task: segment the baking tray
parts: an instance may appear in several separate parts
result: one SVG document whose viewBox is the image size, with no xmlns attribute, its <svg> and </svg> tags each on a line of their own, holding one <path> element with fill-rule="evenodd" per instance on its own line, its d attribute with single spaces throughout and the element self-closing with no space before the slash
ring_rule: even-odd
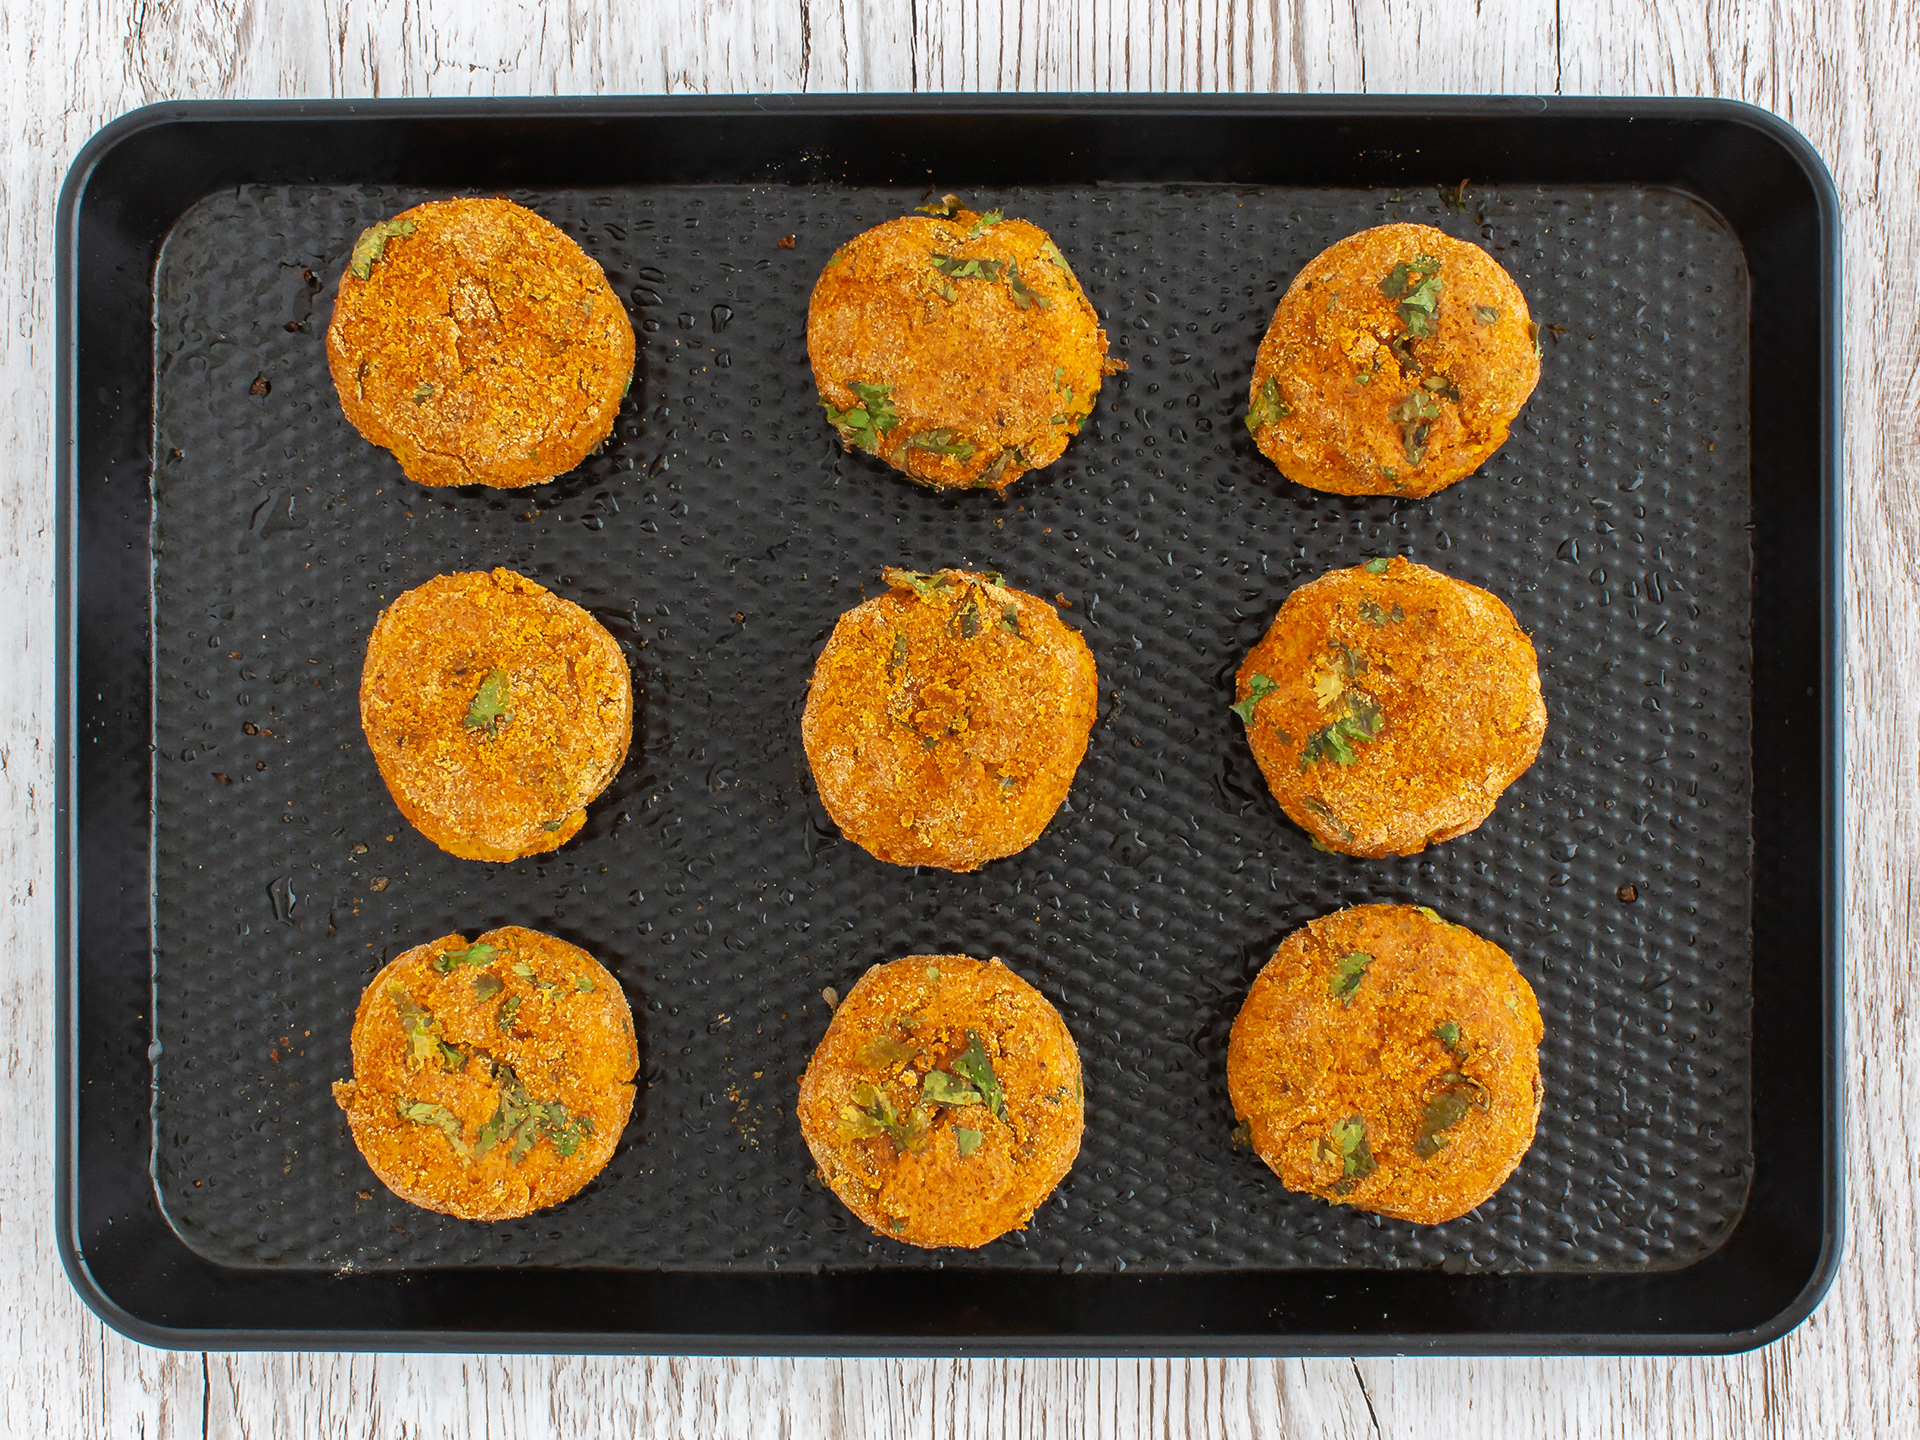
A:
<svg viewBox="0 0 1920 1440">
<path fill-rule="evenodd" d="M 100 132 L 74 163 L 61 207 L 60 1238 L 70 1276 L 94 1309 L 136 1339 L 173 1346 L 956 1353 L 1734 1350 L 1766 1341 L 1808 1314 L 1835 1271 L 1841 1230 L 1838 251 L 1832 183 L 1804 139 L 1765 112 L 1717 101 L 776 98 L 182 105 L 141 110 Z M 1506 946 L 1543 1000 L 1547 1102 L 1536 1146 L 1503 1192 L 1464 1220 L 1425 1230 L 1290 1195 L 1230 1140 L 1224 1037 L 1248 981 L 1288 930 L 1363 899 L 1429 903 Z M 642 355 L 611 446 L 572 475 L 529 492 L 423 491 L 345 425 L 326 376 L 321 338 L 344 254 L 360 227 L 421 197 L 502 192 L 545 212 L 601 260 L 637 322 Z M 1360 862 L 1315 852 L 1270 801 L 1227 709 L 1234 666 L 1290 588 L 1329 566 L 1400 551 L 1503 594 L 1539 645 L 1551 728 L 1540 759 L 1478 832 L 1405 861 Z M 883 868 L 839 838 L 814 797 L 796 735 L 807 672 L 836 614 L 876 588 L 881 565 L 967 562 L 1066 601 L 1101 665 L 1102 711 L 1069 804 L 1031 850 L 970 877 Z M 567 1207 L 480 1227 L 406 1208 L 371 1180 L 331 1103 L 355 999 L 377 965 L 422 938 L 517 921 L 575 939 L 620 975 L 640 1024 L 645 1086 L 614 1162 Z M 833 246 L 933 190 L 1007 207 L 1055 233 L 1128 365 L 1064 460 L 997 496 L 931 496 L 839 447 L 819 417 L 803 348 L 806 293 Z M 1088 1079 L 1087 1148 L 1027 1231 L 974 1254 L 926 1254 L 868 1235 L 818 1183 L 791 1118 L 794 1082 L 840 991 L 869 964 L 918 949 L 1001 955 L 1055 999 L 1080 1041 Z M 514 566 L 593 609 L 627 648 L 639 700 L 634 755 L 577 840 L 553 857 L 492 868 L 446 858 L 399 821 L 360 741 L 354 699 L 363 638 L 383 603 L 437 571 Z M 1238 424 L 1254 347 L 1287 280 L 1332 238 L 1387 219 L 1422 220 L 1487 245 L 1519 279 L 1548 338 L 1544 379 L 1509 443 L 1480 473 L 1428 501 L 1326 497 L 1279 480 Z"/>
</svg>

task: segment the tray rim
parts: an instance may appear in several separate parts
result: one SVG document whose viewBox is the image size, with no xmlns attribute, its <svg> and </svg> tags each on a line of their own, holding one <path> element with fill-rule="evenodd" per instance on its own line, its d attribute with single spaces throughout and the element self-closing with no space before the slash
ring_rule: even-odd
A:
<svg viewBox="0 0 1920 1440">
<path fill-rule="evenodd" d="M 1744 101 L 1687 98 L 1412 95 L 1129 95 L 1059 92 L 1015 95 L 923 94 L 512 97 L 160 102 L 131 111 L 102 127 L 75 153 L 56 207 L 55 584 L 55 844 L 56 1240 L 64 1271 L 87 1307 L 119 1333 L 150 1346 L 179 1349 L 303 1349 L 554 1354 L 699 1354 L 971 1356 L 1729 1354 L 1765 1345 L 1796 1327 L 1818 1306 L 1838 1272 L 1845 1244 L 1844 974 L 1844 600 L 1839 589 L 1844 553 L 1839 197 L 1830 173 L 1811 143 L 1780 116 Z M 1761 1324 L 1733 1332 L 1639 1331 L 1604 1334 L 1496 1330 L 1423 1333 L 1093 1334 L 748 1333 L 737 1331 L 526 1331 L 424 1327 L 394 1330 L 188 1327 L 153 1321 L 122 1305 L 94 1273 L 80 1228 L 77 1027 L 80 1008 L 77 680 L 79 553 L 76 537 L 79 446 L 77 434 L 78 223 L 86 191 L 101 163 L 127 142 L 154 129 L 229 121 L 458 119 L 473 120 L 763 115 L 781 112 L 856 116 L 905 112 L 938 115 L 1150 117 L 1175 112 L 1220 120 L 1241 116 L 1500 119 L 1711 120 L 1745 127 L 1784 152 L 1812 189 L 1819 249 L 1819 776 L 1819 918 L 1821 985 L 1821 1242 L 1807 1279 L 1789 1303 Z M 1720 1249 L 1664 1276 L 1682 1276 L 1720 1253 Z"/>
</svg>

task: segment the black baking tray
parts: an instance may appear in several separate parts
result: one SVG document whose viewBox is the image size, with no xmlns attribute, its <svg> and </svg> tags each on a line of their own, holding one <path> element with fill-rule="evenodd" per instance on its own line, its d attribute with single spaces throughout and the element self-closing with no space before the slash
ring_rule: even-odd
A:
<svg viewBox="0 0 1920 1440">
<path fill-rule="evenodd" d="M 1736 103 L 1652 100 L 882 97 L 162 104 L 109 125 L 75 159 L 59 214 L 59 1237 L 68 1275 L 99 1315 L 137 1340 L 175 1347 L 851 1353 L 1713 1352 L 1763 1344 L 1810 1314 L 1837 1268 L 1842 1218 L 1838 200 L 1819 158 L 1783 121 Z M 1459 1223 L 1424 1230 L 1290 1196 L 1229 1140 L 1223 1041 L 1246 984 L 1283 934 L 1317 913 L 1369 899 L 1431 904 L 1501 942 L 1542 997 L 1548 1099 L 1537 1144 L 1502 1194 Z M 529 492 L 423 491 L 344 425 L 320 343 L 346 245 L 371 218 L 443 193 L 504 193 L 544 211 L 599 257 L 637 322 L 642 355 L 611 446 L 572 475 Z M 1070 802 L 1032 850 L 970 877 L 882 868 L 838 837 L 814 796 L 796 738 L 806 675 L 835 614 L 874 590 L 881 565 L 968 562 L 1065 601 L 1101 665 L 1102 713 Z M 1301 579 L 1394 550 L 1501 592 L 1539 645 L 1551 727 L 1540 759 L 1481 830 L 1415 858 L 1367 863 L 1316 853 L 1270 801 L 1226 707 L 1237 660 Z M 382 960 L 425 937 L 517 921 L 587 944 L 623 980 L 641 1031 L 645 1088 L 609 1171 L 565 1208 L 493 1228 L 414 1212 L 373 1183 L 330 1103 L 358 990 Z M 812 276 L 845 235 L 947 189 L 1037 219 L 1060 239 L 1128 366 L 1064 459 L 998 497 L 927 495 L 836 444 L 814 407 L 801 327 Z M 977 1253 L 931 1256 L 865 1234 L 818 1184 L 791 1119 L 794 1078 L 827 1019 L 821 990 L 916 949 L 1000 954 L 1061 1005 L 1087 1062 L 1088 1144 L 1029 1230 Z M 626 647 L 638 687 L 635 753 L 579 838 L 555 857 L 488 868 L 445 858 L 398 820 L 360 743 L 353 700 L 364 633 L 383 603 L 433 572 L 507 563 L 591 607 Z M 1424 502 L 1320 496 L 1280 480 L 1239 426 L 1252 352 L 1280 289 L 1331 238 L 1385 219 L 1423 220 L 1487 245 L 1518 277 L 1548 338 L 1543 382 L 1507 446 L 1477 475 Z"/>
</svg>

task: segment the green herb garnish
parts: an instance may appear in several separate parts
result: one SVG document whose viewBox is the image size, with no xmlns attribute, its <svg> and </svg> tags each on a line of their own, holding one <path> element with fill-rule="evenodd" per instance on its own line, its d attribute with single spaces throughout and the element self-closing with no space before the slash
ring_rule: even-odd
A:
<svg viewBox="0 0 1920 1440">
<path fill-rule="evenodd" d="M 473 1148 L 465 1141 L 461 1122 L 455 1114 L 444 1106 L 434 1103 L 402 1098 L 396 1101 L 396 1110 L 400 1118 L 441 1131 L 458 1154 L 466 1158 Z"/>
<path fill-rule="evenodd" d="M 574 987 L 576 993 L 595 993 L 596 987 L 591 978 L 584 974 L 575 976 Z"/>
<path fill-rule="evenodd" d="M 1405 459 L 1409 465 L 1417 466 L 1423 463 L 1427 453 L 1431 424 L 1441 413 L 1439 402 L 1423 388 L 1416 388 L 1388 411 L 1388 418 L 1399 425 Z"/>
<path fill-rule="evenodd" d="M 1242 1119 L 1235 1126 L 1231 1135 L 1231 1144 L 1233 1149 L 1237 1150 L 1252 1149 L 1253 1145 L 1250 1120 Z"/>
<path fill-rule="evenodd" d="M 922 1083 L 922 1093 L 926 1100 L 936 1104 L 957 1108 L 984 1103 L 982 1093 L 942 1070 L 934 1070 L 927 1073 Z"/>
<path fill-rule="evenodd" d="M 991 1060 L 977 1034 L 971 1030 L 967 1030 L 968 1048 L 950 1062 L 948 1068 L 956 1075 L 970 1081 L 979 1092 L 983 1101 L 1001 1121 L 1008 1122 L 1003 1091 L 993 1069 Z"/>
<path fill-rule="evenodd" d="M 1487 1109 L 1488 1099 L 1485 1087 L 1455 1072 L 1448 1072 L 1440 1078 L 1442 1087 L 1428 1100 L 1416 1133 L 1413 1149 L 1421 1159 L 1430 1159 L 1448 1143 L 1443 1132 L 1460 1122 L 1472 1108 Z"/>
<path fill-rule="evenodd" d="M 1414 906 L 1416 912 L 1438 923 L 1446 923 L 1436 910 L 1426 906 Z"/>
<path fill-rule="evenodd" d="M 1307 797 L 1302 803 L 1311 812 L 1326 821 L 1345 842 L 1352 843 L 1355 838 L 1354 832 L 1338 817 L 1331 807 L 1317 797 Z M 1342 853 L 1322 844 L 1317 837 L 1310 837 L 1314 847 L 1323 851 L 1336 854 Z"/>
<path fill-rule="evenodd" d="M 901 668 L 905 665 L 908 655 L 908 639 L 904 632 L 895 632 L 887 672 L 889 681 L 896 679 Z"/>
<path fill-rule="evenodd" d="M 1374 739 L 1383 723 L 1383 716 L 1373 700 L 1361 692 L 1350 690 L 1342 694 L 1338 703 L 1344 714 L 1309 737 L 1301 752 L 1300 768 L 1303 772 L 1321 759 L 1330 759 L 1342 766 L 1353 764 L 1356 758 L 1352 743 Z"/>
<path fill-rule="evenodd" d="M 832 423 L 847 442 L 870 453 L 879 454 L 881 446 L 881 437 L 899 424 L 899 416 L 891 398 L 891 385 L 879 385 L 849 380 L 846 385 L 856 398 L 857 404 L 840 411 L 823 397 L 821 403 Z"/>
<path fill-rule="evenodd" d="M 1001 222 L 1005 218 L 1002 210 L 994 209 L 980 215 L 965 237 L 965 242 L 972 242 L 986 229 Z"/>
<path fill-rule="evenodd" d="M 417 405 L 421 404 L 431 397 L 434 388 L 431 382 L 422 382 L 416 389 L 412 396 L 412 401 Z"/>
<path fill-rule="evenodd" d="M 1491 326 L 1499 322 L 1502 313 L 1495 307 L 1484 305 L 1474 305 L 1472 312 L 1475 323 L 1482 326 Z"/>
<path fill-rule="evenodd" d="M 1050 238 L 1043 241 L 1040 247 L 1040 253 L 1042 258 L 1053 264 L 1069 277 L 1073 278 L 1073 273 L 1063 254 Z"/>
<path fill-rule="evenodd" d="M 509 681 L 505 670 L 495 669 L 487 674 L 471 702 L 463 722 L 466 729 L 496 736 L 501 728 L 512 720 L 514 714 L 507 706 L 509 695 Z"/>
<path fill-rule="evenodd" d="M 1017 607 L 1009 602 L 1002 607 L 1001 627 L 1007 632 L 1021 638 L 1025 638 L 1020 628 Z"/>
<path fill-rule="evenodd" d="M 1280 419 L 1291 414 L 1291 407 L 1281 396 L 1276 377 L 1269 376 L 1251 400 L 1245 422 L 1249 432 L 1256 435 L 1262 426 L 1276 422 Z"/>
<path fill-rule="evenodd" d="M 489 963 L 498 952 L 496 948 L 488 944 L 478 942 L 461 951 L 441 952 L 433 956 L 430 963 L 436 971 L 445 974 L 460 966 L 483 966 Z"/>
<path fill-rule="evenodd" d="M 1027 463 L 1023 452 L 1017 445 L 1002 451 L 991 464 L 973 483 L 973 488 L 999 488 L 1004 471 L 1017 462 L 1023 466 Z"/>
<path fill-rule="evenodd" d="M 495 1078 L 499 1086 L 497 1106 L 493 1116 L 480 1127 L 474 1146 L 474 1158 L 479 1158 L 498 1145 L 507 1144 L 509 1163 L 518 1164 L 541 1139 L 549 1139 L 562 1159 L 573 1156 L 580 1143 L 594 1128 L 589 1116 L 571 1116 L 565 1106 L 557 1101 L 534 1101 L 511 1067 L 503 1064 L 496 1067 Z"/>
<path fill-rule="evenodd" d="M 1250 678 L 1248 696 L 1229 707 L 1246 724 L 1252 724 L 1259 703 L 1270 693 L 1280 687 L 1265 674 L 1255 673 Z"/>
<path fill-rule="evenodd" d="M 388 995 L 394 1002 L 409 1044 L 407 1061 L 410 1068 L 416 1069 L 430 1062 L 440 1069 L 451 1072 L 462 1070 L 466 1063 L 466 1054 L 445 1041 L 438 1022 L 429 1011 L 415 1002 L 403 986 L 394 981 L 388 985 Z"/>
<path fill-rule="evenodd" d="M 859 1053 L 859 1062 L 863 1067 L 878 1071 L 885 1071 L 914 1058 L 921 1053 L 918 1046 L 881 1034 L 869 1040 Z"/>
<path fill-rule="evenodd" d="M 925 1105 L 917 1105 L 902 1115 L 884 1093 L 871 1084 L 860 1082 L 853 1087 L 850 1104 L 841 1107 L 840 1126 L 843 1136 L 850 1139 L 874 1138 L 885 1134 L 900 1153 L 919 1153 L 926 1145 L 929 1130 L 930 1112 Z"/>
<path fill-rule="evenodd" d="M 929 600 L 937 598 L 941 592 L 953 589 L 956 583 L 953 571 L 931 572 L 914 572 L 895 567 L 883 567 L 882 577 L 887 584 L 894 587 L 911 588 L 920 599 Z"/>
<path fill-rule="evenodd" d="M 1446 1021 L 1436 1026 L 1432 1035 L 1450 1052 L 1457 1056 L 1465 1056 L 1465 1049 L 1460 1043 L 1460 1028 L 1456 1022 Z"/>
<path fill-rule="evenodd" d="M 502 1004 L 496 1016 L 496 1028 L 503 1032 L 510 1031 L 514 1025 L 523 997 L 518 995 L 508 997 Z"/>
<path fill-rule="evenodd" d="M 1377 627 L 1404 621 L 1405 615 L 1403 608 L 1396 602 L 1388 611 L 1370 598 L 1359 602 L 1358 611 L 1361 617 Z"/>
<path fill-rule="evenodd" d="M 952 279 L 977 280 L 996 282 L 1002 278 L 1006 262 L 982 258 L 964 258 L 936 252 L 930 254 L 929 261 L 936 271 Z"/>
<path fill-rule="evenodd" d="M 528 981 L 539 989 L 545 991 L 550 991 L 558 988 L 556 983 L 545 979 L 538 975 L 527 962 L 513 962 L 510 967 L 512 973 Z"/>
<path fill-rule="evenodd" d="M 923 451 L 959 460 L 963 462 L 972 459 L 976 448 L 952 429 L 942 428 L 918 432 L 905 441 L 904 448 L 908 451 Z"/>
<path fill-rule="evenodd" d="M 1356 1114 L 1335 1125 L 1331 1133 L 1332 1151 L 1323 1155 L 1329 1159 L 1336 1155 L 1342 1160 L 1343 1179 L 1334 1187 L 1335 1194 L 1342 1194 L 1373 1173 L 1378 1166 L 1371 1151 L 1363 1118 Z"/>
<path fill-rule="evenodd" d="M 1364 562 L 1363 568 L 1370 573 L 1376 575 L 1383 575 L 1389 567 L 1390 557 L 1375 557 Z"/>
<path fill-rule="evenodd" d="M 1341 1001 L 1343 1007 L 1350 1007 L 1366 970 L 1374 961 L 1374 956 L 1365 952 L 1354 951 L 1347 954 L 1338 961 L 1329 983 L 1329 995 Z"/>
<path fill-rule="evenodd" d="M 958 197 L 952 194 L 942 195 L 937 202 L 914 207 L 918 213 L 923 213 L 946 219 L 952 219 L 961 208 Z"/>
<path fill-rule="evenodd" d="M 956 1126 L 953 1130 L 959 1157 L 963 1159 L 968 1157 L 978 1149 L 984 1138 L 983 1132 Z"/>
<path fill-rule="evenodd" d="M 1007 278 L 1016 307 L 1024 310 L 1035 306 L 1044 311 L 1053 309 L 1053 302 L 1029 287 L 1020 277 L 1017 261 L 1009 261 L 1007 265 Z"/>
<path fill-rule="evenodd" d="M 351 274 L 363 281 L 369 279 L 372 267 L 381 257 L 390 239 L 413 234 L 416 228 L 413 221 L 401 219 L 382 220 L 363 230 L 353 246 L 348 267 Z"/>
<path fill-rule="evenodd" d="M 540 828 L 546 833 L 557 833 L 565 823 L 564 818 L 559 818 L 550 821 L 542 822 Z"/>
<path fill-rule="evenodd" d="M 1432 256 L 1420 254 L 1410 263 L 1397 263 L 1379 286 L 1384 295 L 1399 302 L 1398 312 L 1407 329 L 1408 339 L 1425 338 L 1435 332 L 1437 308 L 1444 285 L 1439 275 L 1440 262 Z"/>
<path fill-rule="evenodd" d="M 490 972 L 483 972 L 473 979 L 473 991 L 476 997 L 484 1000 L 500 993 L 505 983 L 496 975 Z"/>
</svg>

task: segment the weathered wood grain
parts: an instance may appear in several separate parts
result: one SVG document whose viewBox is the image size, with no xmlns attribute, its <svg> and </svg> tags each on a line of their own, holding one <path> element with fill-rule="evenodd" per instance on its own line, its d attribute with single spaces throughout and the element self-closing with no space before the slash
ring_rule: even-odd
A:
<svg viewBox="0 0 1920 1440">
<path fill-rule="evenodd" d="M 840 1437 L 1123 1437 L 1886 1436 L 1920 1434 L 1914 1155 L 1920 1079 L 1913 1039 L 1916 860 L 1920 845 L 1920 339 L 1920 62 L 1920 8 L 1902 0 L 812 0 L 597 4 L 590 0 L 166 0 L 0 9 L 0 414 L 0 1040 L 0 1152 L 17 1158 L 0 1172 L 0 1428 L 18 1436 L 598 1435 Z M 1722 94 L 1769 106 L 1808 133 L 1832 167 L 1845 207 L 1848 284 L 1850 956 L 1850 1241 L 1842 1279 L 1813 1321 L 1766 1351 L 1725 1360 L 1148 1362 L 748 1361 L 159 1354 L 120 1340 L 80 1307 L 53 1260 L 49 1122 L 52 1100 L 52 207 L 68 157 L 112 116 L 155 98 L 915 89 L 1247 90 Z"/>
</svg>

